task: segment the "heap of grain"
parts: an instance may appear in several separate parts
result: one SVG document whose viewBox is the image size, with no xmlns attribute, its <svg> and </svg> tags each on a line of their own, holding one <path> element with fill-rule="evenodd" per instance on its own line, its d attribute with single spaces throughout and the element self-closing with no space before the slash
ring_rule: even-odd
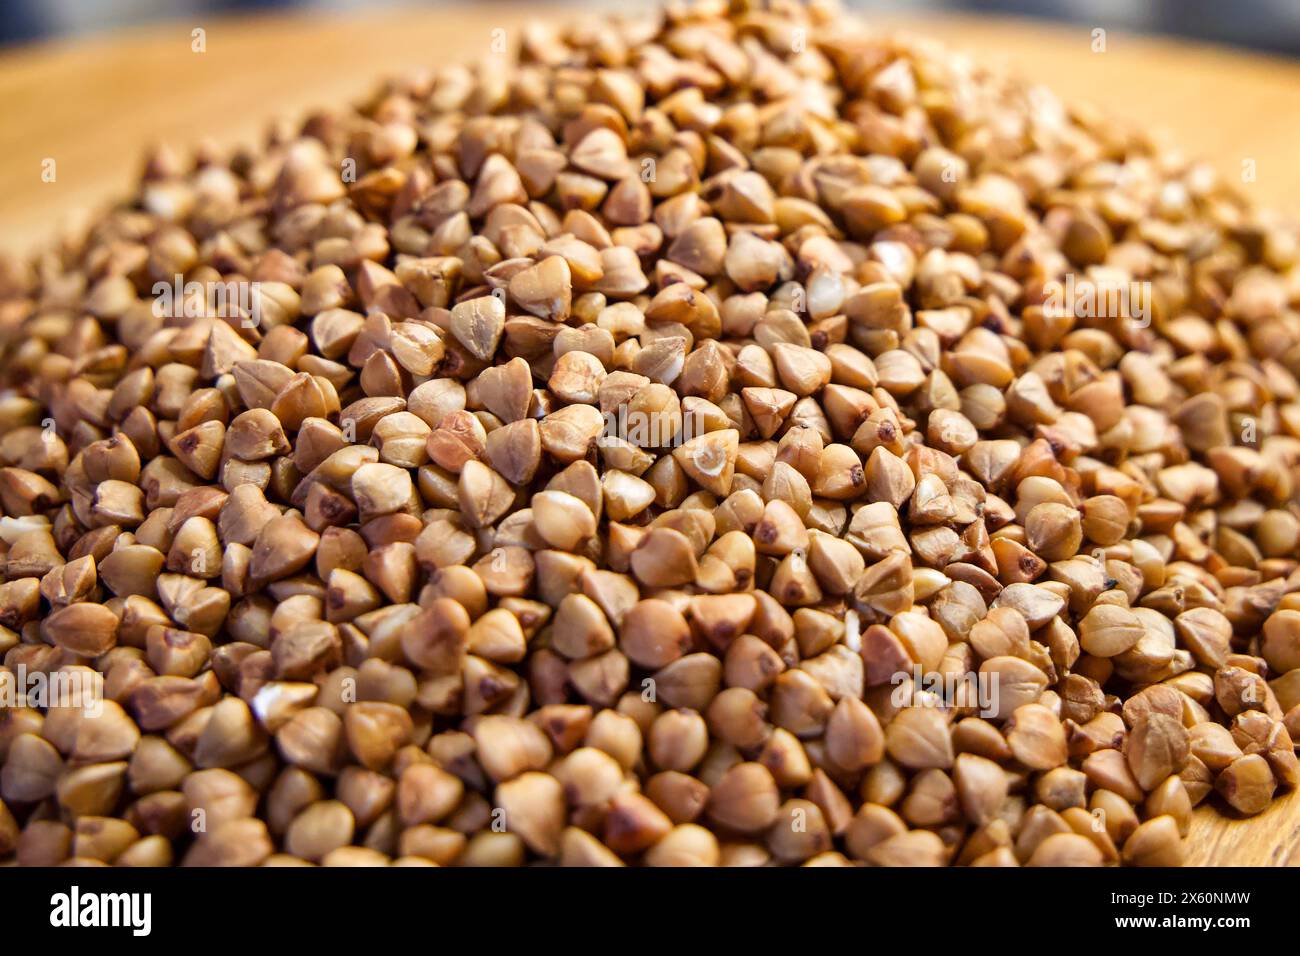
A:
<svg viewBox="0 0 1300 956">
<path fill-rule="evenodd" d="M 1300 393 L 1298 233 L 1248 206 L 1211 172 L 1122 127 L 921 42 L 871 35 L 825 5 L 705 3 L 644 17 L 524 31 L 513 67 L 495 59 L 386 85 L 361 105 L 278 126 L 258 151 L 150 156 L 137 196 L 58 249 L 0 270 L 0 625 L 8 703 L 0 715 L 0 857 L 28 863 L 620 864 L 1166 864 L 1180 861 L 1193 807 L 1208 799 L 1251 814 L 1297 780 L 1292 734 L 1300 725 Z M 42 700 L 32 675 L 75 695 Z"/>
</svg>

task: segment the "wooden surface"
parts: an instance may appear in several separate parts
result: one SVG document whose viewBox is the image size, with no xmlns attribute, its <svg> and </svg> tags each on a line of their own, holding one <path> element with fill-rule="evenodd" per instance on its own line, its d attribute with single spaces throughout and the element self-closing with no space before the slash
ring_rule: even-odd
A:
<svg viewBox="0 0 1300 956">
<path fill-rule="evenodd" d="M 26 253 L 131 187 L 144 145 L 162 140 L 185 148 L 207 138 L 222 148 L 256 142 L 270 120 L 341 99 L 358 99 L 381 75 L 488 56 L 493 29 L 512 30 L 541 7 L 481 4 L 349 17 L 184 20 L 85 41 L 35 46 L 0 55 L 0 249 Z M 1240 179 L 1244 160 L 1253 160 L 1257 179 L 1242 187 L 1261 202 L 1300 217 L 1300 66 L 1294 62 L 1107 31 L 1105 52 L 1092 52 L 1094 26 L 1059 27 L 991 18 L 974 20 L 946 15 L 929 19 L 873 18 L 884 28 L 901 28 L 938 37 L 987 64 L 1036 78 L 1070 101 L 1083 101 L 1166 132 L 1190 154 L 1210 159 L 1225 175 Z M 1252 820 L 1230 820 L 1208 808 L 1198 809 L 1191 836 L 1190 863 L 1204 865 L 1300 865 L 1300 797 L 1290 796 Z M 56 182 L 41 182 L 42 162 L 56 160 Z M 192 29 L 205 30 L 206 52 L 192 52 Z"/>
<path fill-rule="evenodd" d="M 1248 819 L 1231 819 L 1212 807 L 1204 806 L 1196 809 L 1188 843 L 1188 864 L 1198 866 L 1300 866 L 1300 793 L 1291 793 L 1274 802 L 1264 813 Z"/>
</svg>

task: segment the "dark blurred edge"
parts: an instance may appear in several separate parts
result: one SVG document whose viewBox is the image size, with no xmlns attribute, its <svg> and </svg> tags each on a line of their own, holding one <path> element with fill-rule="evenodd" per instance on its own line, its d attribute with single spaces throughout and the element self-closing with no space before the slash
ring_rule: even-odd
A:
<svg viewBox="0 0 1300 956">
<path fill-rule="evenodd" d="M 944 8 L 976 13 L 984 12 L 1031 17 L 1132 32 L 1183 37 L 1200 41 L 1292 56 L 1300 55 L 1300 2 L 1293 0 L 962 0 L 961 0 L 939 4 Z"/>
<path fill-rule="evenodd" d="M 845 4 L 853 9 L 940 15 L 945 11 L 1002 14 L 1140 33 L 1170 35 L 1267 52 L 1300 55 L 1300 0 L 1043 0 L 851 0 Z M 364 0 L 125 0 L 116 11 L 114 0 L 0 0 L 0 46 L 71 36 L 90 35 L 164 19 L 193 18 L 197 24 L 207 17 L 257 11 L 361 10 L 413 6 L 433 7 L 458 0 L 426 0 L 421 4 Z M 594 1 L 593 7 L 616 9 L 638 6 L 638 0 Z M 493 0 L 459 0 L 487 7 Z"/>
</svg>

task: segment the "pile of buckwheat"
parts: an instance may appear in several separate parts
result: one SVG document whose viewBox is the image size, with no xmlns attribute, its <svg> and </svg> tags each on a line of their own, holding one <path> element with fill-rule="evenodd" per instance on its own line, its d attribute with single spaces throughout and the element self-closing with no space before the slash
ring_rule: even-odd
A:
<svg viewBox="0 0 1300 956">
<path fill-rule="evenodd" d="M 1300 244 L 1295 230 L 1250 207 L 1210 171 L 1120 127 L 925 43 L 870 34 L 824 3 L 679 4 L 652 16 L 523 31 L 515 65 L 492 61 L 387 84 L 360 106 L 277 127 L 260 149 L 182 162 L 165 149 L 149 156 L 137 196 L 58 249 L 0 270 L 0 691 L 0 859 L 26 864 L 619 865 L 1028 865 L 1179 864 L 1196 804 L 1254 815 L 1298 781 L 1292 734 L 1300 729 Z"/>
</svg>

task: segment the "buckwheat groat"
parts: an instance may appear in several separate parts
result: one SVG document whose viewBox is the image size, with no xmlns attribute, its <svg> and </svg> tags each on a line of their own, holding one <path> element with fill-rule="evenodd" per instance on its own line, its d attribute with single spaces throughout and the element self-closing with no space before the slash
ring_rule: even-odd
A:
<svg viewBox="0 0 1300 956">
<path fill-rule="evenodd" d="M 1296 784 L 1300 699 L 1300 234 L 1248 205 L 1207 167 L 923 41 L 877 36 L 824 3 L 702 3 L 639 17 L 523 30 L 516 60 L 445 66 L 273 131 L 255 151 L 150 154 L 136 195 L 51 252 L 0 267 L 0 862 L 208 865 L 1165 865 L 1181 863 L 1193 807 L 1205 801 L 1251 815 Z"/>
</svg>

